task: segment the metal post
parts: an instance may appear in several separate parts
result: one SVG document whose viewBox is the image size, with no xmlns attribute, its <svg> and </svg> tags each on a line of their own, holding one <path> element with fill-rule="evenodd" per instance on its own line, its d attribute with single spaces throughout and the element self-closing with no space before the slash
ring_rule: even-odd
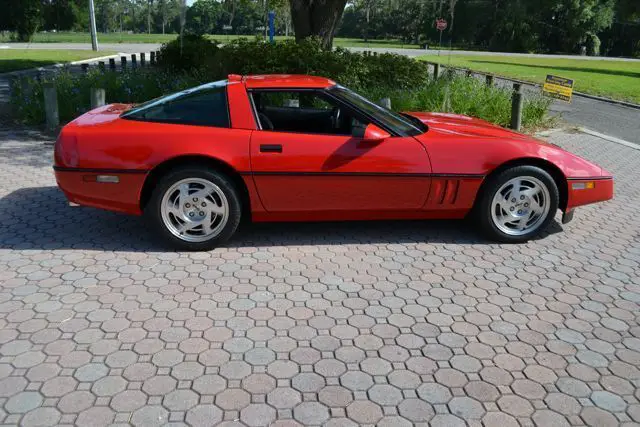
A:
<svg viewBox="0 0 640 427">
<path fill-rule="evenodd" d="M 132 68 L 136 68 L 137 66 L 137 59 L 136 54 L 131 54 L 131 64 Z"/>
<path fill-rule="evenodd" d="M 99 70 L 102 72 L 104 72 L 106 67 L 106 65 L 104 61 L 99 61 L 98 66 Z"/>
<path fill-rule="evenodd" d="M 492 75 L 486 75 L 486 85 L 490 87 L 493 86 L 494 82 L 494 76 Z"/>
<path fill-rule="evenodd" d="M 513 86 L 512 102 L 511 123 L 511 129 L 519 131 L 521 127 L 522 118 L 523 98 L 522 88 L 520 83 L 514 83 Z"/>
<path fill-rule="evenodd" d="M 59 113 L 57 95 L 55 86 L 51 83 L 45 83 L 43 89 L 45 108 L 46 121 L 46 125 L 49 130 L 53 130 L 59 127 L 60 122 L 59 119 Z"/>
<path fill-rule="evenodd" d="M 155 53 L 156 52 L 152 51 L 150 53 L 150 64 L 153 65 L 155 64 Z"/>
<path fill-rule="evenodd" d="M 144 67 L 146 62 L 146 54 L 144 53 L 140 53 L 140 63 L 141 67 Z"/>
<path fill-rule="evenodd" d="M 274 43 L 275 27 L 275 11 L 269 11 L 268 14 L 268 19 L 269 39 L 270 43 Z"/>
<path fill-rule="evenodd" d="M 126 56 L 122 56 L 121 59 L 121 69 L 122 71 L 126 70 L 127 64 L 127 60 Z"/>
<path fill-rule="evenodd" d="M 385 98 L 380 99 L 379 103 L 378 103 L 379 105 L 388 109 L 391 109 L 391 100 L 389 97 L 385 97 Z"/>
<path fill-rule="evenodd" d="M 116 69 L 116 63 L 115 58 L 110 58 L 109 61 L 109 67 L 111 71 L 115 71 Z"/>
<path fill-rule="evenodd" d="M 96 88 L 91 88 L 90 91 L 90 104 L 92 109 L 102 106 L 106 104 L 105 100 L 106 96 L 105 91 L 104 89 Z"/>
<path fill-rule="evenodd" d="M 90 29 L 91 31 L 92 51 L 99 51 L 97 36 L 96 22 L 95 15 L 94 0 L 89 0 Z"/>
<path fill-rule="evenodd" d="M 87 73 L 88 71 L 89 65 L 85 63 L 83 64 L 81 64 L 81 68 L 83 73 Z"/>
<path fill-rule="evenodd" d="M 440 64 L 438 63 L 434 63 L 434 79 L 438 79 L 440 74 Z"/>
</svg>

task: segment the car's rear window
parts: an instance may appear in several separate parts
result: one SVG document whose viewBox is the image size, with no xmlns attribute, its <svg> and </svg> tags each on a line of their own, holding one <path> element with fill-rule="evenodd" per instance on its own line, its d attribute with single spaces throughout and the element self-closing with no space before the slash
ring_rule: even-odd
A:
<svg viewBox="0 0 640 427">
<path fill-rule="evenodd" d="M 230 127 L 226 88 L 227 80 L 210 83 L 158 98 L 139 105 L 121 115 L 125 119 L 154 122 L 191 125 L 219 127 Z"/>
</svg>

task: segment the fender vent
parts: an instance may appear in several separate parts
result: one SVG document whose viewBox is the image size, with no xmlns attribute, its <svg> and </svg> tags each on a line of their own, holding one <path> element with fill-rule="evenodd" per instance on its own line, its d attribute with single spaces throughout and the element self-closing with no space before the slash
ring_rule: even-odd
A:
<svg viewBox="0 0 640 427">
<path fill-rule="evenodd" d="M 432 182 L 431 193 L 429 199 L 429 204 L 436 205 L 454 205 L 457 201 L 460 184 L 460 180 L 442 179 L 437 179 Z"/>
</svg>

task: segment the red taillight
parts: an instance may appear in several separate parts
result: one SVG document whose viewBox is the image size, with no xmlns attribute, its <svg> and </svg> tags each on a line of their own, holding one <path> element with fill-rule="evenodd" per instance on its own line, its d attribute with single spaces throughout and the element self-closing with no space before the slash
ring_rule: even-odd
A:
<svg viewBox="0 0 640 427">
<path fill-rule="evenodd" d="M 61 133 L 56 140 L 54 152 L 54 161 L 56 165 L 67 167 L 78 167 L 78 154 L 77 139 L 75 135 L 72 135 Z"/>
</svg>

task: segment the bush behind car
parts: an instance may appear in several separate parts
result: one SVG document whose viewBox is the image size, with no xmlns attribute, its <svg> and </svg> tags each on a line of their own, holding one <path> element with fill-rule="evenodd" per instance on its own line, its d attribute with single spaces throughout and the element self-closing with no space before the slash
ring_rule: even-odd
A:
<svg viewBox="0 0 640 427">
<path fill-rule="evenodd" d="M 201 70 L 213 80 L 223 79 L 229 74 L 310 74 L 328 77 L 355 89 L 373 86 L 386 88 L 407 89 L 423 86 L 428 80 L 428 71 L 424 64 L 405 56 L 387 53 L 376 55 L 354 52 L 341 48 L 330 51 L 323 50 L 318 40 L 310 39 L 299 42 L 288 40 L 275 43 L 267 43 L 259 39 L 238 39 L 224 45 L 219 45 L 201 36 L 185 36 L 180 56 L 180 38 L 168 43 L 161 48 L 159 64 L 162 68 L 173 70 Z"/>
</svg>

